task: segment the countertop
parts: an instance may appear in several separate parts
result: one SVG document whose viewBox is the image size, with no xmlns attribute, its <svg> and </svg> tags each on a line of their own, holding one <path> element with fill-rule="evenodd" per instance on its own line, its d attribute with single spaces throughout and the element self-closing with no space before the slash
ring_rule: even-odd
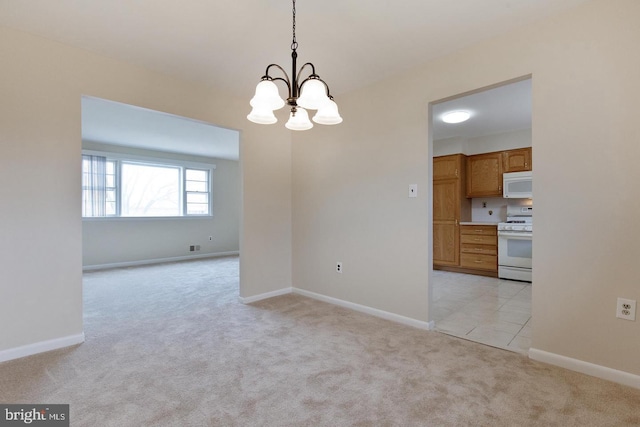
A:
<svg viewBox="0 0 640 427">
<path fill-rule="evenodd" d="M 498 224 L 498 222 L 461 222 L 458 224 L 463 225 L 473 225 L 492 226 L 497 226 Z"/>
</svg>

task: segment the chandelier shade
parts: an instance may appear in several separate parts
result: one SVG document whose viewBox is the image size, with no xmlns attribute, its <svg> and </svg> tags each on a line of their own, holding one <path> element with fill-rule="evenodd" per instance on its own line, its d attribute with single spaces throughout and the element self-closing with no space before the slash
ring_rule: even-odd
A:
<svg viewBox="0 0 640 427">
<path fill-rule="evenodd" d="M 255 106 L 251 111 L 247 118 L 251 121 L 258 124 L 273 124 L 277 122 L 277 119 L 274 114 L 272 109 L 262 106 Z"/>
<path fill-rule="evenodd" d="M 304 108 L 298 107 L 294 110 L 292 109 L 289 120 L 285 125 L 285 127 L 291 130 L 299 131 L 311 129 L 313 127 L 313 123 L 309 120 L 308 113 Z"/>
<path fill-rule="evenodd" d="M 313 109 L 317 110 L 330 101 L 330 100 L 326 94 L 327 89 L 325 84 L 318 79 L 310 79 L 302 84 L 301 90 L 301 94 L 296 103 L 301 107 L 308 109 Z"/>
<path fill-rule="evenodd" d="M 333 100 L 328 85 L 316 74 L 314 65 L 310 62 L 306 63 L 298 70 L 296 64 L 297 60 L 296 21 L 296 0 L 292 0 L 293 8 L 293 37 L 291 46 L 292 68 L 291 79 L 282 67 L 276 64 L 270 64 L 267 68 L 265 74 L 257 85 L 254 97 L 250 100 L 250 104 L 253 108 L 247 118 L 251 121 L 258 124 L 272 124 L 278 122 L 273 111 L 281 108 L 285 105 L 290 106 L 290 117 L 285 127 L 292 130 L 305 130 L 313 128 L 313 124 L 309 119 L 307 109 L 318 110 L 313 119 L 317 124 L 330 125 L 341 123 L 343 119 L 339 114 L 337 105 Z M 280 96 L 276 82 L 280 81 L 286 85 L 288 91 L 286 101 Z M 281 75 L 272 76 L 269 72 L 273 69 Z M 308 75 L 302 79 L 303 71 L 308 71 Z"/>
<path fill-rule="evenodd" d="M 262 107 L 269 108 L 273 111 L 284 107 L 285 101 L 280 96 L 276 84 L 270 80 L 263 80 L 257 85 L 254 97 L 251 99 L 250 104 L 253 107 Z"/>
<path fill-rule="evenodd" d="M 328 102 L 321 107 L 317 112 L 313 118 L 313 121 L 319 124 L 326 125 L 333 125 L 341 123 L 343 120 L 338 111 L 338 107 L 336 103 L 332 100 L 328 100 Z"/>
</svg>

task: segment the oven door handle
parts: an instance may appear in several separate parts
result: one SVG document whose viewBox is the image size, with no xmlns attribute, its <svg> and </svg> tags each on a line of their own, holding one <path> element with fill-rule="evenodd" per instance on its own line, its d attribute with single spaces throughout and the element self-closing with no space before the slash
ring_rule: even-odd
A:
<svg viewBox="0 0 640 427">
<path fill-rule="evenodd" d="M 532 240 L 532 233 L 528 233 L 506 232 L 501 231 L 499 232 L 498 233 L 498 237 L 502 237 L 515 240 Z"/>
</svg>

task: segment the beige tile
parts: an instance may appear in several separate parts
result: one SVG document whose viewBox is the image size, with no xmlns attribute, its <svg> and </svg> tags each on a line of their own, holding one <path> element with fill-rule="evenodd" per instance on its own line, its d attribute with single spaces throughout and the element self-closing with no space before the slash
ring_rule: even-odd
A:
<svg viewBox="0 0 640 427">
<path fill-rule="evenodd" d="M 464 274 L 434 271 L 432 294 L 432 319 L 436 320 L 436 330 L 475 341 L 515 351 L 523 351 L 518 344 L 525 345 L 531 334 L 531 328 L 529 322 L 531 315 L 531 294 L 532 284 Z M 518 340 L 513 337 L 520 333 Z M 507 347 L 509 343 L 513 343 L 511 347 Z"/>
<path fill-rule="evenodd" d="M 497 311 L 491 312 L 487 312 L 485 309 L 484 311 L 474 312 L 456 311 L 449 315 L 445 320 L 448 320 L 456 322 L 473 322 L 478 325 L 483 322 L 497 320 Z"/>
<path fill-rule="evenodd" d="M 522 328 L 517 334 L 517 336 L 523 337 L 530 338 L 532 337 L 531 332 L 531 325 L 530 327 L 528 322 L 526 325 L 522 327 Z"/>
<path fill-rule="evenodd" d="M 515 335 L 519 333 L 523 328 L 521 324 L 513 323 L 504 321 L 496 320 L 494 321 L 485 322 L 481 324 L 482 327 L 489 328 L 498 331 L 509 333 Z"/>
<path fill-rule="evenodd" d="M 440 307 L 436 306 L 432 311 L 432 319 L 436 321 L 442 320 L 453 313 L 453 311 L 449 309 L 442 307 Z"/>
<path fill-rule="evenodd" d="M 507 332 L 499 331 L 489 328 L 480 326 L 474 329 L 466 335 L 468 338 L 480 342 L 500 347 L 506 347 L 514 338 L 514 334 L 513 334 Z"/>
<path fill-rule="evenodd" d="M 531 312 L 531 301 L 526 301 L 511 299 L 504 303 L 500 308 L 507 311 L 522 311 Z"/>
<path fill-rule="evenodd" d="M 475 328 L 476 328 L 478 323 L 473 321 L 461 321 L 443 320 L 436 323 L 436 330 L 447 333 L 451 333 L 455 335 L 465 336 L 466 335 Z"/>
<path fill-rule="evenodd" d="M 507 311 L 501 310 L 497 312 L 499 321 L 502 321 L 520 324 L 520 325 L 524 325 L 530 318 L 530 313 L 517 311 Z"/>
<path fill-rule="evenodd" d="M 508 344 L 507 348 L 514 349 L 521 352 L 528 352 L 531 346 L 531 339 L 526 337 L 518 336 L 517 336 L 513 338 L 513 340 Z"/>
</svg>

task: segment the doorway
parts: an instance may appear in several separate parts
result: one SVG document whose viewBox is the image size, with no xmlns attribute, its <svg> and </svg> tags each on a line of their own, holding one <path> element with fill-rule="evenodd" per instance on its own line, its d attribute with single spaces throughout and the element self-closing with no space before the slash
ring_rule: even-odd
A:
<svg viewBox="0 0 640 427">
<path fill-rule="evenodd" d="M 241 195 L 239 156 L 239 131 L 220 127 L 197 120 L 103 99 L 82 96 L 83 214 L 83 270 L 91 270 L 239 254 Z"/>
<path fill-rule="evenodd" d="M 531 75 L 430 103 L 431 143 L 433 179 L 432 227 L 433 245 L 433 259 L 430 266 L 431 279 L 430 320 L 434 322 L 436 331 L 516 352 L 527 353 L 531 344 L 531 283 L 498 278 L 498 224 L 507 220 L 507 208 L 513 203 L 502 196 L 502 173 L 513 168 L 524 171 L 532 169 L 531 106 Z M 449 112 L 466 113 L 467 120 L 448 123 L 443 120 Z"/>
</svg>

